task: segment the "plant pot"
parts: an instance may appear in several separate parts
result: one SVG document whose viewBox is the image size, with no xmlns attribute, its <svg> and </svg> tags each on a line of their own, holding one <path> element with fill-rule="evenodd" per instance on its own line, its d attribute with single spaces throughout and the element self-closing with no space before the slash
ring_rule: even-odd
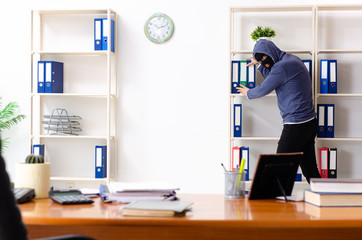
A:
<svg viewBox="0 0 362 240">
<path fill-rule="evenodd" d="M 272 37 L 261 37 L 257 39 L 257 41 L 261 39 L 263 39 L 267 40 L 272 41 Z"/>
<path fill-rule="evenodd" d="M 39 163 L 33 164 L 21 163 L 17 163 L 15 171 L 15 188 L 31 188 L 35 190 L 35 198 L 44 198 L 48 197 L 48 193 L 50 189 L 50 163 Z"/>
</svg>

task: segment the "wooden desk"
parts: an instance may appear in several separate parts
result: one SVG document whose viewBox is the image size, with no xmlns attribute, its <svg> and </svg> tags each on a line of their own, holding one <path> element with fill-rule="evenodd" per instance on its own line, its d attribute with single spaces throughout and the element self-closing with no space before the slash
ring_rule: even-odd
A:
<svg viewBox="0 0 362 240">
<path fill-rule="evenodd" d="M 276 200 L 259 200 L 249 201 L 245 199 L 234 200 L 226 199 L 221 195 L 211 195 L 179 194 L 182 200 L 194 202 L 193 210 L 184 217 L 178 218 L 130 217 L 123 217 L 119 212 L 119 207 L 123 204 L 105 204 L 98 198 L 93 205 L 79 205 L 63 206 L 46 199 L 41 199 L 28 203 L 19 205 L 31 238 L 37 238 L 74 233 L 83 234 L 99 239 L 111 240 L 116 239 L 155 239 L 159 240 L 166 239 L 178 240 L 201 239 L 245 239 L 250 240 L 259 239 L 309 239 L 327 240 L 340 239 L 362 239 L 362 208 L 320 208 L 301 202 L 287 202 Z"/>
</svg>

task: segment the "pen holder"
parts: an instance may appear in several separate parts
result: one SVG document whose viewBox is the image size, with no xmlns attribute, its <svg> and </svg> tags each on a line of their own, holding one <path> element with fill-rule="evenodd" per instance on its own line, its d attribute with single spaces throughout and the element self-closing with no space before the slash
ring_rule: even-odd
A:
<svg viewBox="0 0 362 240">
<path fill-rule="evenodd" d="M 225 186 L 224 197 L 227 198 L 244 198 L 245 196 L 245 178 L 246 172 L 232 171 L 225 171 Z"/>
</svg>

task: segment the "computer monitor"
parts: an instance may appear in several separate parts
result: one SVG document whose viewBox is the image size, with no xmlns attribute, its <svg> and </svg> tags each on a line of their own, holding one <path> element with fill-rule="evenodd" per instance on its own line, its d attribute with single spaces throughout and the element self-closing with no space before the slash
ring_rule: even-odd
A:
<svg viewBox="0 0 362 240">
<path fill-rule="evenodd" d="M 292 192 L 299 164 L 301 160 L 303 153 L 299 152 L 297 153 L 289 153 L 267 154 L 260 154 L 254 176 L 248 196 L 249 200 L 260 199 L 270 199 L 274 198 L 278 196 L 284 196 L 287 200 L 286 196 L 290 196 Z"/>
</svg>

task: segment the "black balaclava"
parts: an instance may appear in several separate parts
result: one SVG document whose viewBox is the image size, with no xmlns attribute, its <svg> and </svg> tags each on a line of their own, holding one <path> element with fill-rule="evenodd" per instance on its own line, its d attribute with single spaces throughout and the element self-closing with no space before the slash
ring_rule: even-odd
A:
<svg viewBox="0 0 362 240">
<path fill-rule="evenodd" d="M 260 63 L 265 67 L 270 70 L 274 64 L 274 63 L 273 59 L 269 56 L 265 54 L 261 53 L 255 53 L 255 58 L 258 62 L 262 62 Z M 261 61 L 264 55 L 268 57 L 263 61 Z M 264 66 L 267 64 L 269 64 L 269 67 Z"/>
</svg>

